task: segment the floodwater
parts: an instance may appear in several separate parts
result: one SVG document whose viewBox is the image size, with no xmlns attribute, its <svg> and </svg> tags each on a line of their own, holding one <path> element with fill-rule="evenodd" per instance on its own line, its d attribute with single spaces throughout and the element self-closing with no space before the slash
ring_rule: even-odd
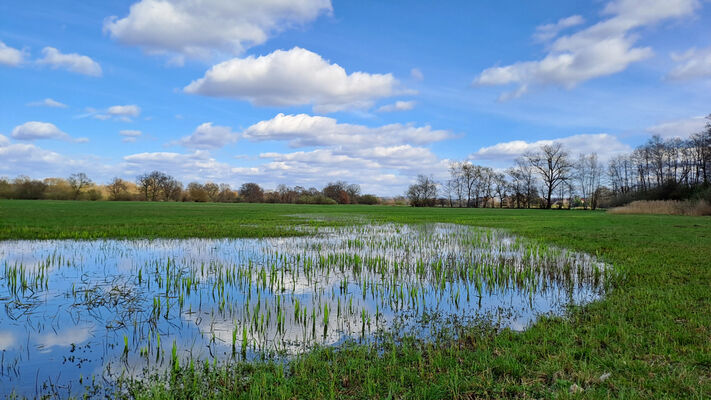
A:
<svg viewBox="0 0 711 400">
<path fill-rule="evenodd" d="M 90 385 L 110 386 L 120 376 L 140 377 L 148 372 L 164 371 L 177 359 L 183 366 L 187 359 L 220 361 L 273 357 L 284 359 L 319 345 L 336 345 L 347 340 L 371 342 L 384 332 L 417 336 L 425 340 L 437 334 L 442 325 L 485 320 L 498 327 L 523 330 L 541 314 L 561 314 L 567 305 L 590 302 L 600 297 L 610 267 L 589 255 L 534 243 L 497 230 L 442 224 L 420 225 L 381 224 L 319 229 L 309 237 L 258 239 L 213 239 L 0 241 L 0 353 L 0 396 L 15 394 L 32 397 L 44 392 L 62 396 L 81 393 Z"/>
</svg>

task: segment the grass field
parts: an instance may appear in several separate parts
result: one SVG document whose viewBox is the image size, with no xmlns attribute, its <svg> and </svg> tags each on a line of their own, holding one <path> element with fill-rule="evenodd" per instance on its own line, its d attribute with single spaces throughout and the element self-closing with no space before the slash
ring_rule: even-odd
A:
<svg viewBox="0 0 711 400">
<path fill-rule="evenodd" d="M 292 225 L 310 223 L 303 215 L 318 216 L 318 224 L 348 224 L 362 220 L 410 223 L 445 222 L 500 228 L 532 239 L 598 255 L 621 272 L 606 299 L 572 310 L 563 318 L 545 318 L 523 333 L 472 327 L 462 339 L 427 343 L 411 340 L 378 348 L 354 345 L 336 349 L 324 348 L 296 358 L 287 365 L 270 363 L 237 364 L 228 369 L 186 368 L 144 385 L 133 383 L 126 392 L 138 398 L 250 397 L 254 398 L 711 398 L 711 217 L 635 215 L 611 215 L 600 212 L 556 210 L 439 209 L 371 206 L 313 206 L 248 204 L 140 203 L 23 201 L 0 201 L 0 239 L 191 237 L 253 237 L 297 234 Z"/>
</svg>

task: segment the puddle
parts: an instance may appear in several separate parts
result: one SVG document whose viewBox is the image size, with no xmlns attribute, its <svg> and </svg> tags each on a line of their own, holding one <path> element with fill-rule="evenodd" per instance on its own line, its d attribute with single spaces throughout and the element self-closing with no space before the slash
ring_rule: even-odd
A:
<svg viewBox="0 0 711 400">
<path fill-rule="evenodd" d="M 445 224 L 417 225 L 382 224 L 317 229 L 308 237 L 252 239 L 185 239 L 70 241 L 0 241 L 0 336 L 0 397 L 14 393 L 32 397 L 39 393 L 82 394 L 84 386 L 92 382 L 109 385 L 120 376 L 136 376 L 169 368 L 175 351 L 177 360 L 226 360 L 261 357 L 285 357 L 309 350 L 314 344 L 333 345 L 349 340 L 371 341 L 381 332 L 416 335 L 426 339 L 436 334 L 438 327 L 426 321 L 464 321 L 483 317 L 499 326 L 522 331 L 541 314 L 562 313 L 568 304 L 582 304 L 599 298 L 609 267 L 589 255 L 533 243 L 496 230 Z"/>
</svg>

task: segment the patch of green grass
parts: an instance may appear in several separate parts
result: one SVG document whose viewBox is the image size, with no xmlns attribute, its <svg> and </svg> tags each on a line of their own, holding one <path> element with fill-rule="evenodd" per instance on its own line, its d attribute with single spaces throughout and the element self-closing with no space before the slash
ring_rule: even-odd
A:
<svg viewBox="0 0 711 400">
<path fill-rule="evenodd" d="M 711 217 L 635 215 L 610 215 L 600 212 L 541 210 L 458 209 L 417 209 L 402 207 L 218 204 L 0 201 L 0 239 L 186 237 L 252 237 L 299 234 L 292 226 L 308 223 L 330 225 L 351 223 L 360 219 L 406 223 L 447 222 L 501 228 L 533 239 L 599 255 L 622 272 L 613 285 L 613 290 L 601 301 L 571 310 L 564 318 L 544 317 L 522 334 L 505 330 L 499 333 L 471 326 L 460 339 L 426 343 L 411 339 L 375 348 L 352 344 L 336 349 L 320 348 L 297 358 L 285 365 L 261 362 L 213 368 L 183 366 L 165 376 L 127 386 L 125 394 L 138 398 L 550 398 L 711 398 Z M 320 216 L 316 222 L 302 216 L 307 214 Z M 608 380 L 599 378 L 609 372 Z"/>
</svg>

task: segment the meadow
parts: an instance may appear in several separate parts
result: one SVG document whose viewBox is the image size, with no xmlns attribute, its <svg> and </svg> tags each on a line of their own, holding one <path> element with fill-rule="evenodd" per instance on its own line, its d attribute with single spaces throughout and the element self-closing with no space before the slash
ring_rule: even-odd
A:
<svg viewBox="0 0 711 400">
<path fill-rule="evenodd" d="M 119 396 L 144 398 L 430 398 L 709 398 L 711 387 L 711 217 L 640 215 L 614 215 L 601 212 L 557 210 L 454 209 L 365 206 L 313 206 L 305 205 L 12 201 L 0 201 L 0 240 L 238 238 L 272 238 L 295 236 L 306 240 L 313 230 L 349 229 L 376 224 L 454 224 L 488 229 L 526 239 L 525 248 L 549 249 L 549 245 L 585 253 L 611 266 L 615 274 L 605 274 L 605 295 L 590 304 L 568 305 L 562 315 L 543 316 L 522 331 L 505 325 L 494 326 L 475 320 L 425 338 L 414 334 L 367 342 L 346 341 L 337 346 L 321 345 L 283 361 L 257 358 L 221 363 L 173 361 L 168 371 L 158 371 L 147 379 L 121 378 Z M 328 336 L 329 303 L 320 303 L 318 335 Z M 0 279 L 0 288 L 18 288 L 7 273 Z M 264 287 L 274 284 L 278 274 L 262 274 Z M 231 332 L 236 353 L 242 353 L 237 337 L 245 332 Z M 296 320 L 315 326 L 316 316 L 309 315 Z M 162 270 L 155 275 L 175 280 L 176 276 Z M 365 324 L 366 317 L 355 314 L 355 325 Z M 517 279 L 522 283 L 533 282 L 523 274 Z M 175 344 L 167 357 L 176 360 Z M 331 314 L 346 308 L 330 307 Z M 384 293 L 394 293 L 386 284 Z"/>
</svg>

